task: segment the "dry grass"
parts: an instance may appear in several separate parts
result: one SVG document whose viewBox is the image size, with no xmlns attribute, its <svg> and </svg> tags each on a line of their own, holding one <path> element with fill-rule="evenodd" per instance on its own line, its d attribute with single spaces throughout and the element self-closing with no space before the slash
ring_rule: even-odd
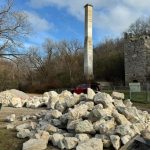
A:
<svg viewBox="0 0 150 150">
<path fill-rule="evenodd" d="M 22 150 L 22 144 L 26 141 L 28 140 L 26 139 L 18 139 L 16 136 L 16 131 L 14 130 L 8 130 L 4 128 L 0 128 L 0 150 Z"/>
</svg>

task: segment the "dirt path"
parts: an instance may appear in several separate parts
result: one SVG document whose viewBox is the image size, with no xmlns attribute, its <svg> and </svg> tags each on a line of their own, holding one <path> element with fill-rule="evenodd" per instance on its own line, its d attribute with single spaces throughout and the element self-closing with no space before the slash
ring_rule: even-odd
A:
<svg viewBox="0 0 150 150">
<path fill-rule="evenodd" d="M 47 108 L 39 108 L 35 109 L 27 108 L 22 107 L 24 108 L 20 108 L 6 107 L 2 107 L 2 109 L 0 111 L 0 119 L 2 119 L 4 117 L 9 115 L 13 113 L 16 114 L 17 117 L 23 115 L 33 115 L 33 114 L 41 112 L 41 110 L 45 110 Z"/>
<path fill-rule="evenodd" d="M 2 107 L 2 109 L 0 111 L 0 128 L 7 127 L 5 126 L 9 123 L 5 122 L 6 117 L 12 114 L 15 114 L 17 119 L 16 120 L 13 124 L 17 125 L 21 123 L 23 123 L 23 121 L 20 121 L 21 116 L 26 115 L 33 115 L 37 113 L 39 113 L 43 110 L 46 110 L 46 108 L 39 108 L 35 109 L 27 108 L 18 108 L 6 107 Z"/>
</svg>

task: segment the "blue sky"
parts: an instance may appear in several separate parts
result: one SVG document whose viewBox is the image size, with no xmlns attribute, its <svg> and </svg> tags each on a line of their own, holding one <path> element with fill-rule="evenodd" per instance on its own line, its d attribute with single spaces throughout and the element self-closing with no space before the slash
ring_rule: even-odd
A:
<svg viewBox="0 0 150 150">
<path fill-rule="evenodd" d="M 150 0 L 14 0 L 15 2 L 14 6 L 17 10 L 24 11 L 29 16 L 29 21 L 34 29 L 33 34 L 28 37 L 25 42 L 26 46 L 34 45 L 38 45 L 42 44 L 45 38 L 49 38 L 55 41 L 66 39 L 66 40 L 77 39 L 83 43 L 84 39 L 84 6 L 87 2 L 93 5 L 93 38 L 94 44 L 98 44 L 98 43 L 103 41 L 107 38 L 115 38 L 121 36 L 122 32 L 126 30 L 130 24 L 134 22 L 137 18 L 142 17 L 146 17 L 150 15 Z"/>
</svg>

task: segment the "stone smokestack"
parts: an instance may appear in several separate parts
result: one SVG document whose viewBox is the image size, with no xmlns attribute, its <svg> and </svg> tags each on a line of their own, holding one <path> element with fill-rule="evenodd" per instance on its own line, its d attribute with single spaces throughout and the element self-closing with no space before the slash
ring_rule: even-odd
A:
<svg viewBox="0 0 150 150">
<path fill-rule="evenodd" d="M 85 32 L 84 47 L 84 74 L 87 81 L 89 81 L 93 80 L 94 76 L 93 75 L 93 48 L 92 33 L 92 14 L 93 6 L 91 4 L 87 4 L 84 6 L 85 10 Z"/>
</svg>

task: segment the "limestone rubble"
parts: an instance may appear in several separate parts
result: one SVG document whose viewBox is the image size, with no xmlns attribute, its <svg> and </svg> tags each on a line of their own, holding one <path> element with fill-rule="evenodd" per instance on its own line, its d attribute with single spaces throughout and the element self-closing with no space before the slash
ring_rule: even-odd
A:
<svg viewBox="0 0 150 150">
<path fill-rule="evenodd" d="M 17 126 L 16 129 L 18 131 L 17 135 L 19 138 L 28 137 L 31 139 L 23 144 L 23 150 L 28 150 L 36 148 L 42 143 L 41 148 L 42 149 L 46 148 L 48 141 L 60 149 L 66 149 L 89 150 L 102 150 L 105 148 L 113 147 L 117 150 L 126 143 L 137 134 L 141 134 L 148 138 L 150 136 L 146 133 L 150 133 L 149 124 L 150 126 L 150 115 L 148 112 L 139 110 L 133 106 L 130 100 L 123 100 L 124 94 L 122 93 L 113 93 L 113 97 L 106 93 L 99 92 L 96 94 L 91 88 L 88 93 L 88 95 L 82 94 L 79 95 L 70 93 L 69 91 L 64 91 L 60 94 L 53 91 L 48 92 L 44 93 L 44 98 L 47 102 L 47 106 L 48 110 L 42 111 L 38 114 L 34 115 L 38 122 L 32 122 L 29 124 L 25 124 Z M 90 93 L 93 95 L 89 95 Z"/>
<path fill-rule="evenodd" d="M 27 94 L 21 91 L 14 89 L 10 90 L 8 90 L 1 92 L 0 93 L 0 104 L 1 102 L 3 106 L 7 106 L 17 108 L 26 107 L 31 108 L 35 108 L 40 107 L 44 105 L 47 105 L 49 99 L 49 95 L 46 95 L 45 93 L 41 96 L 30 96 Z"/>
</svg>

